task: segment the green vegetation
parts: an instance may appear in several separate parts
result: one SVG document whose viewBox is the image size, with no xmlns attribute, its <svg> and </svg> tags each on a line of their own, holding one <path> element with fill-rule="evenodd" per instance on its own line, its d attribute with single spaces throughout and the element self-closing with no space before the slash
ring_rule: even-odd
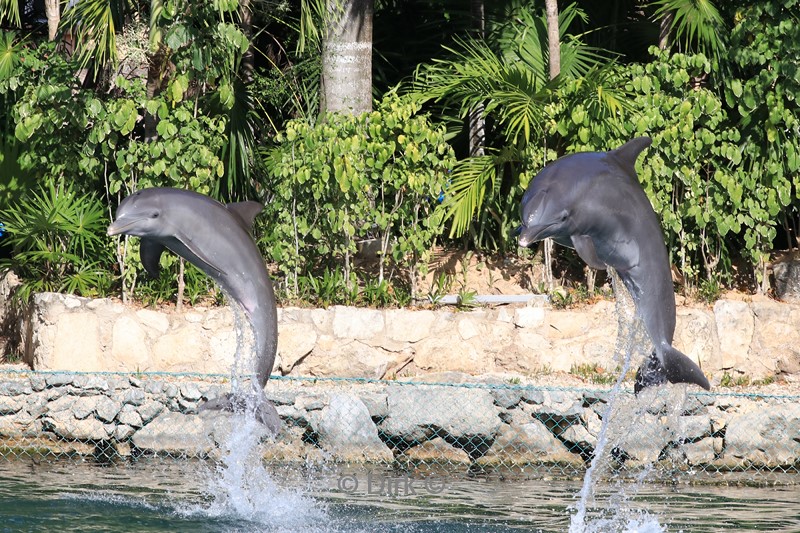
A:
<svg viewBox="0 0 800 533">
<path fill-rule="evenodd" d="M 749 376 L 743 374 L 737 376 L 733 376 L 727 372 L 725 372 L 720 380 L 719 386 L 727 388 L 736 387 L 745 387 L 754 386 L 756 387 L 769 385 L 775 382 L 775 376 L 768 376 L 762 379 L 754 380 Z"/>
<path fill-rule="evenodd" d="M 187 9 L 184 1 L 123 2 L 83 1 L 65 11 L 52 41 L 28 28 L 16 2 L 0 0 L 0 220 L 6 227 L 4 268 L 13 268 L 25 279 L 25 291 L 60 290 L 90 295 L 123 294 L 151 303 L 175 299 L 175 275 L 183 275 L 188 301 L 222 298 L 201 274 L 165 253 L 159 280 L 144 280 L 135 241 L 112 242 L 104 230 L 120 199 L 138 187 L 165 186 L 189 188 L 229 202 L 251 197 L 267 205 L 255 236 L 273 270 L 282 300 L 312 304 L 405 305 L 423 296 L 434 302 L 460 286 L 443 274 L 426 296 L 416 288 L 417 274 L 425 274 L 434 243 L 487 253 L 515 254 L 519 203 L 523 190 L 544 165 L 569 152 L 613 149 L 636 135 L 649 135 L 654 142 L 638 163 L 638 175 L 663 225 L 670 253 L 689 294 L 710 301 L 735 283 L 750 290 L 767 289 L 766 268 L 771 251 L 797 246 L 800 211 L 800 0 L 615 2 L 559 3 L 560 74 L 550 75 L 547 22 L 542 2 L 518 0 L 486 3 L 485 32 L 478 33 L 462 2 L 435 0 L 375 4 L 374 111 L 359 116 L 319 114 L 320 48 L 325 32 L 324 2 L 210 2 Z M 566 306 L 593 296 L 581 288 L 554 293 L 554 304 Z M 483 119 L 483 137 L 477 151 L 466 142 L 475 112 Z M 571 253 L 556 247 L 556 259 L 569 264 Z M 462 283 L 462 307 L 474 301 Z M 377 243 L 377 253 L 365 256 L 366 243 Z"/>
<path fill-rule="evenodd" d="M 446 186 L 447 176 L 455 161 L 453 150 L 445 141 L 445 128 L 432 126 L 426 116 L 419 114 L 420 105 L 407 98 L 402 99 L 389 92 L 373 112 L 359 116 L 335 115 L 315 125 L 303 118 L 289 121 L 284 132 L 276 136 L 276 147 L 265 153 L 266 187 L 275 197 L 266 206 L 263 219 L 270 222 L 260 241 L 270 257 L 281 267 L 289 296 L 299 293 L 298 281 L 302 273 L 313 274 L 331 265 L 342 265 L 343 286 L 350 291 L 354 284 L 354 261 L 360 240 L 378 240 L 378 283 L 393 282 L 393 266 L 402 270 L 413 298 L 418 265 L 425 264 L 434 240 L 443 230 L 441 219 L 435 213 L 435 200 Z"/>
<path fill-rule="evenodd" d="M 12 251 L 11 258 L 0 261 L 0 268 L 14 270 L 23 282 L 15 296 L 26 302 L 33 293 L 46 291 L 74 293 L 85 296 L 96 296 L 107 291 L 112 279 L 110 267 L 113 263 L 112 244 L 108 239 L 103 237 L 107 223 L 103 204 L 91 194 L 77 194 L 71 185 L 56 185 L 52 181 L 38 191 L 32 191 L 21 200 L 2 212 L 5 228 L 8 233 L 6 240 Z"/>
<path fill-rule="evenodd" d="M 596 364 L 584 363 L 585 364 L 574 365 L 569 369 L 569 374 L 579 377 L 593 384 L 602 385 L 610 385 L 615 383 L 617 379 L 619 370 L 619 368 L 613 372 L 609 372 Z"/>
</svg>

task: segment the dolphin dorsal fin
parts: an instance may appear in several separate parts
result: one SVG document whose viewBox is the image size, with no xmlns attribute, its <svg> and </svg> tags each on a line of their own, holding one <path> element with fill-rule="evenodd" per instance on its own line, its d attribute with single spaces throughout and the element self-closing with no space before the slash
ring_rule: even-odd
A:
<svg viewBox="0 0 800 533">
<path fill-rule="evenodd" d="M 239 202 L 227 204 L 225 205 L 226 209 L 242 222 L 243 225 L 248 231 L 252 229 L 255 217 L 263 210 L 263 205 L 254 201 L 245 201 L 243 202 Z"/>
<path fill-rule="evenodd" d="M 651 138 L 647 136 L 641 136 L 633 139 L 611 152 L 622 164 L 631 169 L 633 169 L 636 161 L 641 152 L 652 144 Z"/>
</svg>

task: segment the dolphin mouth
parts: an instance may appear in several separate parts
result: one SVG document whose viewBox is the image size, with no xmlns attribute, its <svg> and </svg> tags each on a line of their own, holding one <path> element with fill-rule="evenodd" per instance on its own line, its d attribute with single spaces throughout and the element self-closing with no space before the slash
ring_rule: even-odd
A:
<svg viewBox="0 0 800 533">
<path fill-rule="evenodd" d="M 113 236 L 125 233 L 129 229 L 137 223 L 139 219 L 130 220 L 118 219 L 108 226 L 107 231 L 107 236 Z"/>
<path fill-rule="evenodd" d="M 522 226 L 518 241 L 519 246 L 525 248 L 529 247 L 536 242 L 544 239 L 550 236 L 546 231 L 555 224 L 545 224 L 543 225 L 537 225 L 528 227 Z"/>
</svg>

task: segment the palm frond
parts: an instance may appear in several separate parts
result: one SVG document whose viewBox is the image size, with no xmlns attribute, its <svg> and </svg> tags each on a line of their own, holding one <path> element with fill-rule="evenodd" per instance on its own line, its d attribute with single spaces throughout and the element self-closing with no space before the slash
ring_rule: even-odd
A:
<svg viewBox="0 0 800 533">
<path fill-rule="evenodd" d="M 227 142 L 223 150 L 222 158 L 225 162 L 225 178 L 217 182 L 215 194 L 219 197 L 230 199 L 242 199 L 250 196 L 250 179 L 251 157 L 255 144 L 253 117 L 254 101 L 248 86 L 237 79 L 233 85 L 234 103 L 228 111 L 227 126 Z"/>
<path fill-rule="evenodd" d="M 8 21 L 16 27 L 21 27 L 21 18 L 19 8 L 20 2 L 17 0 L 0 0 L 0 22 Z"/>
<path fill-rule="evenodd" d="M 444 210 L 444 219 L 452 219 L 450 237 L 463 235 L 469 227 L 475 214 L 483 204 L 487 189 L 492 187 L 497 177 L 494 157 L 488 155 L 465 159 L 458 162 L 453 170 L 451 182 L 446 188 L 444 202 L 440 205 L 440 209 Z"/>
<path fill-rule="evenodd" d="M 125 0 L 82 0 L 65 9 L 59 28 L 61 32 L 70 32 L 74 35 L 76 42 L 76 54 L 82 68 L 86 68 L 91 63 L 95 72 L 110 65 L 116 65 L 118 58 L 116 39 L 116 31 L 121 23 L 125 5 Z"/>
<path fill-rule="evenodd" d="M 670 31 L 681 46 L 683 51 L 694 51 L 702 53 L 712 59 L 718 59 L 724 46 L 724 21 L 712 0 L 654 0 L 651 5 L 656 8 L 654 16 L 657 20 L 672 15 L 672 23 L 670 27 Z"/>
<path fill-rule="evenodd" d="M 508 137 L 514 142 L 521 137 L 527 142 L 534 131 L 538 130 L 548 93 L 552 86 L 543 78 L 520 62 L 509 64 L 493 53 L 484 42 L 477 40 L 460 41 L 460 50 L 449 49 L 454 59 L 439 60 L 418 70 L 415 82 L 415 88 L 422 99 L 430 99 L 456 108 L 462 118 L 479 105 L 484 107 L 486 114 L 495 112 Z"/>
<path fill-rule="evenodd" d="M 20 56 L 21 42 L 16 42 L 17 32 L 10 31 L 8 32 L 0 32 L 0 79 L 8 79 L 13 73 L 16 67 L 20 62 Z"/>
</svg>

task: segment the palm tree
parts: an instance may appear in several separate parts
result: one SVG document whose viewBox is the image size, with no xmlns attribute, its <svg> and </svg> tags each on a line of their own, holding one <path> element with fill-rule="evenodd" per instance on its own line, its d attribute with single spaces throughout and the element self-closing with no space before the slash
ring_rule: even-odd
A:
<svg viewBox="0 0 800 533">
<path fill-rule="evenodd" d="M 561 63 L 560 74 L 551 80 L 547 20 L 544 13 L 534 14 L 524 8 L 504 16 L 505 23 L 495 25 L 488 39 L 468 38 L 459 41 L 458 46 L 446 49 L 452 54 L 448 60 L 436 60 L 418 69 L 413 87 L 422 99 L 439 103 L 462 119 L 481 104 L 494 123 L 495 146 L 484 155 L 461 160 L 454 169 L 442 208 L 451 220 L 451 237 L 462 236 L 477 223 L 477 241 L 482 240 L 483 229 L 489 222 L 499 226 L 501 233 L 495 241 L 496 247 L 503 248 L 508 237 L 505 232 L 516 218 L 517 205 L 510 191 L 519 186 L 519 174 L 530 161 L 526 161 L 528 149 L 546 138 L 547 106 L 557 98 L 594 99 L 593 105 L 609 110 L 620 110 L 625 92 L 609 80 L 609 57 L 601 50 L 585 45 L 579 37 L 568 34 L 568 27 L 583 13 L 573 4 L 558 13 Z M 568 85 L 573 89 L 569 96 L 559 92 Z"/>
<path fill-rule="evenodd" d="M 326 31 L 322 50 L 321 105 L 321 112 L 342 112 L 358 114 L 372 110 L 372 32 L 373 0 L 328 0 L 327 5 Z"/>
<path fill-rule="evenodd" d="M 651 5 L 656 8 L 654 16 L 660 22 L 661 32 L 659 43 L 660 48 L 667 49 L 674 45 L 678 46 L 681 52 L 698 52 L 703 54 L 711 60 L 713 64 L 718 65 L 721 54 L 724 49 L 724 22 L 714 2 L 710 0 L 654 0 Z"/>
</svg>

